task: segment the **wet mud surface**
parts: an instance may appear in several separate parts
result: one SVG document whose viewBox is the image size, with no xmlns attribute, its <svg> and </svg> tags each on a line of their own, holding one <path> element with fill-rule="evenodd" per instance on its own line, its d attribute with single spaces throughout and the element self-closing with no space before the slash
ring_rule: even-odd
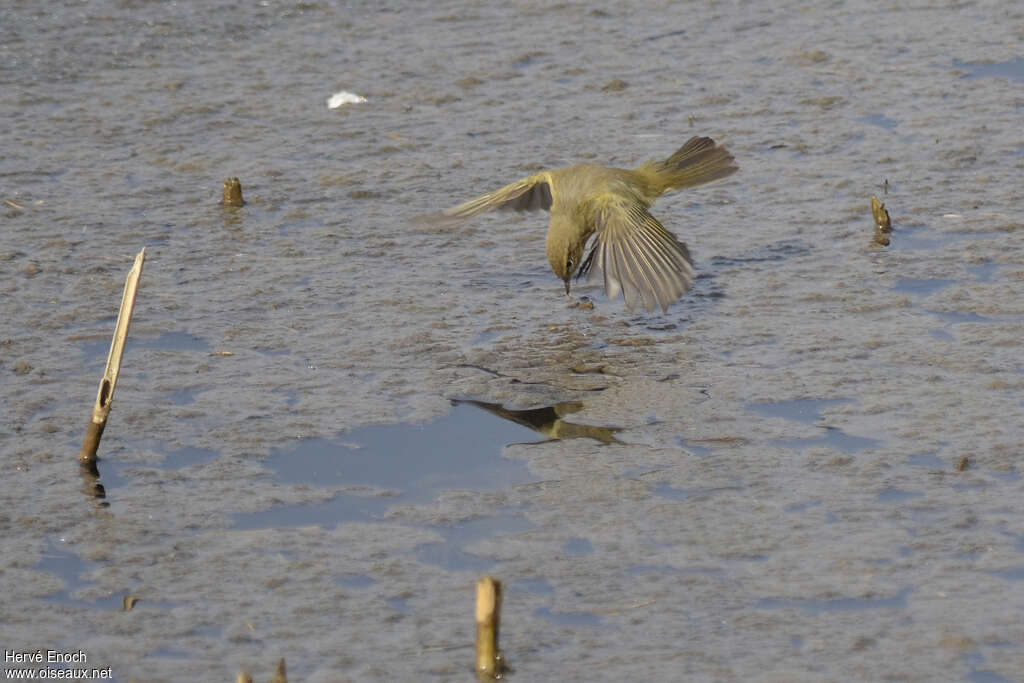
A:
<svg viewBox="0 0 1024 683">
<path fill-rule="evenodd" d="M 827 6 L 647 3 L 637 6 L 514 3 L 234 5 L 115 2 L 8 5 L 0 48 L 0 111 L 6 127 L 0 167 L 0 350 L 3 480 L 0 484 L 0 639 L 7 650 L 81 650 L 120 681 L 231 680 L 242 667 L 265 679 L 282 655 L 294 680 L 472 680 L 473 584 L 485 571 L 506 582 L 501 644 L 518 680 L 1013 681 L 1024 671 L 1024 519 L 1020 457 L 1024 434 L 1024 288 L 1021 10 L 1011 2 L 904 8 L 841 1 Z M 742 170 L 724 181 L 660 199 L 654 214 L 691 247 L 698 276 L 693 290 L 664 315 L 638 315 L 582 286 L 593 306 L 571 306 L 544 258 L 545 215 L 485 215 L 451 229 L 412 221 L 542 168 L 584 161 L 629 167 L 670 153 L 692 135 L 709 135 L 730 148 Z M 100 449 L 99 480 L 80 474 L 75 460 L 104 363 L 125 276 L 141 246 L 148 255 L 111 415 Z M 875 244 L 870 197 L 883 200 L 892 220 L 889 246 Z M 244 206 L 220 204 L 226 177 L 241 181 Z M 326 99 L 343 88 L 368 99 L 328 110 Z"/>
</svg>

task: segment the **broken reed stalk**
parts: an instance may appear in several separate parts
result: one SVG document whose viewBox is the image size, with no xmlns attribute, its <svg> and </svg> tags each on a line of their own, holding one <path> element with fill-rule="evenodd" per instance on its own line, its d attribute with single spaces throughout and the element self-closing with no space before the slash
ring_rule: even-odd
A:
<svg viewBox="0 0 1024 683">
<path fill-rule="evenodd" d="M 288 683 L 286 668 L 285 658 L 281 657 L 278 661 L 274 676 L 269 683 Z M 236 677 L 236 683 L 254 683 L 252 676 L 243 670 L 238 673 Z"/>
<path fill-rule="evenodd" d="M 288 683 L 285 659 L 283 657 L 279 659 L 275 672 L 275 676 L 272 678 L 271 683 Z"/>
<path fill-rule="evenodd" d="M 479 579 L 477 583 L 476 610 L 476 670 L 478 677 L 484 680 L 499 677 L 504 669 L 502 656 L 498 646 L 502 592 L 500 582 L 488 575 Z"/>
<path fill-rule="evenodd" d="M 145 247 L 136 256 L 134 264 L 127 277 L 121 304 L 103 378 L 100 383 L 90 422 L 83 443 L 79 458 L 80 463 L 85 466 L 95 466 L 97 451 L 111 406 L 127 334 L 133 311 L 139 281 L 145 257 Z"/>
<path fill-rule="evenodd" d="M 880 202 L 875 196 L 872 196 L 871 201 L 872 214 L 876 224 L 876 228 L 880 231 L 885 232 L 891 231 L 891 222 L 890 217 L 884 203 Z"/>
<path fill-rule="evenodd" d="M 871 199 L 872 212 L 876 227 L 874 241 L 883 246 L 888 246 L 890 242 L 891 223 L 889 215 L 884 203 L 880 202 L 874 195 Z"/>
<path fill-rule="evenodd" d="M 238 177 L 231 177 L 224 181 L 222 189 L 222 205 L 233 207 L 242 207 L 245 203 L 242 194 L 242 189 Z"/>
</svg>

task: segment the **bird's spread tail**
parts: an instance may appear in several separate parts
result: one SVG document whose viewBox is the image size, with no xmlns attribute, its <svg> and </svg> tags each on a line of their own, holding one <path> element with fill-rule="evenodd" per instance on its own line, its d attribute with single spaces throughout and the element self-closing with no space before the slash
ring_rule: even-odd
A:
<svg viewBox="0 0 1024 683">
<path fill-rule="evenodd" d="M 637 172 L 643 173 L 663 192 L 699 185 L 729 176 L 738 170 L 733 157 L 724 147 L 718 147 L 710 137 L 693 137 L 672 155 L 663 161 L 649 161 L 638 168 Z"/>
</svg>

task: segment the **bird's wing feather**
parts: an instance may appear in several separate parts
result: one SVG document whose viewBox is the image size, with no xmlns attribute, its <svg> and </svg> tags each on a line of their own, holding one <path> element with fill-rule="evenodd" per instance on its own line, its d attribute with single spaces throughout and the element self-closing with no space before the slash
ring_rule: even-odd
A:
<svg viewBox="0 0 1024 683">
<path fill-rule="evenodd" d="M 664 310 L 690 288 L 694 276 L 691 259 L 685 244 L 680 242 L 640 205 L 623 197 L 597 199 L 590 204 L 591 217 L 597 233 L 594 244 L 578 275 L 588 274 L 591 278 L 599 270 L 603 275 L 606 295 L 612 300 L 623 291 L 627 308 L 631 309 L 640 301 L 649 312 L 659 306 Z"/>
<path fill-rule="evenodd" d="M 523 211 L 536 210 L 550 210 L 552 202 L 552 180 L 549 172 L 542 172 L 524 178 L 506 186 L 445 210 L 441 214 L 425 217 L 434 222 L 455 222 L 488 211 L 497 209 Z"/>
</svg>

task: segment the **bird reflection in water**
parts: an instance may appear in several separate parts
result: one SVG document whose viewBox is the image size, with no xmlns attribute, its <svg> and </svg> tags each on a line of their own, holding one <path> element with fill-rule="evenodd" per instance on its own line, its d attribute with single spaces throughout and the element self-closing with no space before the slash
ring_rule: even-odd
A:
<svg viewBox="0 0 1024 683">
<path fill-rule="evenodd" d="M 452 405 L 467 404 L 472 405 L 502 418 L 529 428 L 550 439 L 560 440 L 578 438 L 591 438 L 603 444 L 623 443 L 614 437 L 619 428 L 578 424 L 565 421 L 563 417 L 580 411 L 585 406 L 582 402 L 568 401 L 541 408 L 522 410 L 511 410 L 500 405 L 473 400 L 464 400 L 452 399 Z"/>
</svg>

